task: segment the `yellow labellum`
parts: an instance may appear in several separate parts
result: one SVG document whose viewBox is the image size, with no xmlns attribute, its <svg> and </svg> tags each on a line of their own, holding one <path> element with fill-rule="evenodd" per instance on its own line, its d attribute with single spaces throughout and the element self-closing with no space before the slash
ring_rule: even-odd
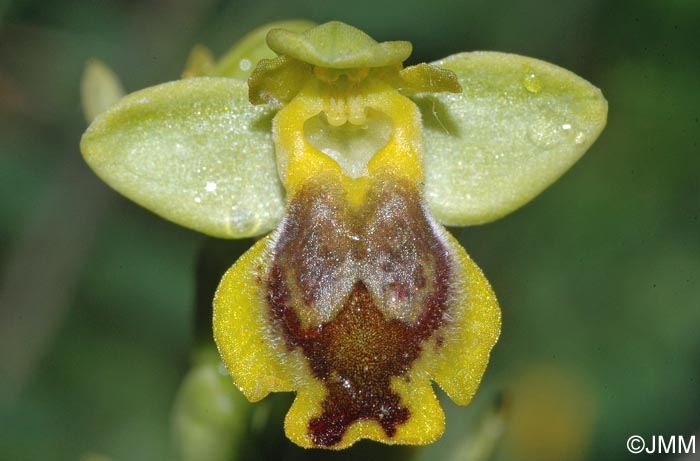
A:
<svg viewBox="0 0 700 461">
<path fill-rule="evenodd" d="M 272 122 L 279 173 L 288 194 L 287 214 L 276 231 L 241 258 L 223 278 L 215 299 L 215 339 L 235 382 L 250 400 L 258 400 L 271 391 L 297 391 L 297 396 L 284 423 L 289 439 L 304 447 L 346 448 L 362 438 L 393 444 L 427 444 L 437 439 L 444 431 L 444 416 L 429 382 L 435 379 L 458 403 L 468 403 L 476 389 L 500 330 L 500 311 L 486 279 L 462 249 L 432 217 L 424 203 L 420 112 L 414 103 L 396 89 L 386 72 L 394 72 L 393 83 L 400 82 L 400 69 L 375 71 L 369 67 L 320 66 L 312 43 L 302 36 L 303 52 L 263 63 L 251 76 L 251 98 L 286 103 Z M 348 50 L 344 55 L 349 63 L 371 64 L 366 57 L 375 52 L 385 59 L 384 48 L 368 43 L 365 48 Z M 354 142 L 383 123 L 378 131 L 389 129 L 387 136 Z M 431 70 L 422 68 L 407 77 L 416 81 Z M 446 71 L 436 87 L 451 81 Z M 314 55 L 307 64 L 296 58 Z M 273 40 L 290 34 L 272 33 Z M 356 51 L 360 58 L 349 58 Z"/>
</svg>

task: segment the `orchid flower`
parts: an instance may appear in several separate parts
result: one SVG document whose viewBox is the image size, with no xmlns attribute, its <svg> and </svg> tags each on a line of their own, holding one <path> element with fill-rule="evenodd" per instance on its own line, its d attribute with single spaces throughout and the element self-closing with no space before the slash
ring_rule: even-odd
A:
<svg viewBox="0 0 700 461">
<path fill-rule="evenodd" d="M 133 92 L 96 118 L 82 138 L 81 149 L 90 167 L 115 190 L 167 219 L 212 236 L 234 238 L 265 235 L 224 274 L 214 299 L 214 336 L 222 358 L 237 387 L 253 402 L 272 392 L 297 392 L 285 421 L 286 436 L 302 447 L 344 448 L 364 438 L 391 444 L 428 444 L 444 433 L 444 415 L 431 386 L 433 380 L 458 404 L 466 405 L 475 393 L 500 332 L 501 317 L 496 297 L 483 273 L 444 227 L 488 223 L 522 206 L 559 177 L 588 149 L 606 124 L 607 103 L 598 89 L 569 71 L 535 59 L 494 52 L 459 53 L 430 64 L 402 66 L 413 50 L 408 41 L 378 43 L 360 30 L 336 21 L 314 27 L 302 22 L 287 27 L 258 30 L 217 64 L 205 49 L 194 50 L 184 79 Z"/>
</svg>

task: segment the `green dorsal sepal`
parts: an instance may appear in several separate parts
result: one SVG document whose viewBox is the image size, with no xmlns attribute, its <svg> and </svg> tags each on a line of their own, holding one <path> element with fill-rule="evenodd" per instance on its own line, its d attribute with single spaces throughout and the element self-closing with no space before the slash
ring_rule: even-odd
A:
<svg viewBox="0 0 700 461">
<path fill-rule="evenodd" d="M 267 36 L 268 47 L 280 55 L 286 55 L 296 59 L 316 66 L 337 69 L 366 68 L 382 67 L 401 63 L 409 57 L 412 51 L 412 43 L 405 41 L 393 41 L 379 43 L 361 30 L 337 21 L 333 21 L 312 28 L 302 33 L 295 32 L 283 29 L 272 29 Z"/>
</svg>

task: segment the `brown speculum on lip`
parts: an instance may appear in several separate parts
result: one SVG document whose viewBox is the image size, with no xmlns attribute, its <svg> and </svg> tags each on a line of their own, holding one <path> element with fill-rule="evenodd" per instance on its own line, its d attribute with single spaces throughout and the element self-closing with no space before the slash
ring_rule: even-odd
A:
<svg viewBox="0 0 700 461">
<path fill-rule="evenodd" d="M 444 315 L 450 298 L 454 267 L 446 244 L 423 205 L 419 191 L 408 182 L 383 180 L 371 182 L 362 208 L 354 209 L 348 204 L 345 191 L 337 181 L 313 181 L 306 184 L 293 198 L 274 245 L 271 265 L 264 283 L 273 324 L 285 339 L 288 349 L 300 349 L 307 360 L 313 375 L 325 385 L 327 392 L 320 414 L 310 420 L 308 431 L 310 437 L 317 446 L 333 446 L 339 442 L 350 425 L 359 420 L 377 420 L 388 437 L 393 437 L 399 425 L 409 420 L 410 412 L 390 386 L 393 378 L 407 379 L 413 362 L 420 356 L 423 344 L 446 320 Z"/>
</svg>

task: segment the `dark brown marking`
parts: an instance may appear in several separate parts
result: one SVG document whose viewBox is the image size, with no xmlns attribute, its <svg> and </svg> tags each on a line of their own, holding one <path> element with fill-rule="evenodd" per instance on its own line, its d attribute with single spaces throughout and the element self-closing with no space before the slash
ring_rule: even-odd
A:
<svg viewBox="0 0 700 461">
<path fill-rule="evenodd" d="M 347 206 L 342 188 L 338 184 L 309 184 L 294 197 L 276 243 L 267 283 L 271 317 L 285 338 L 288 348 L 301 348 L 314 374 L 327 387 L 328 395 L 322 403 L 322 413 L 310 421 L 309 433 L 316 446 L 333 446 L 339 442 L 350 425 L 359 420 L 376 420 L 389 438 L 396 434 L 397 426 L 409 420 L 410 413 L 390 386 L 392 377 L 408 377 L 407 373 L 422 351 L 422 344 L 443 323 L 450 293 L 450 282 L 453 272 L 447 246 L 438 235 L 422 205 L 419 192 L 408 184 L 376 183 L 368 194 L 368 205 L 355 213 Z"/>
</svg>

